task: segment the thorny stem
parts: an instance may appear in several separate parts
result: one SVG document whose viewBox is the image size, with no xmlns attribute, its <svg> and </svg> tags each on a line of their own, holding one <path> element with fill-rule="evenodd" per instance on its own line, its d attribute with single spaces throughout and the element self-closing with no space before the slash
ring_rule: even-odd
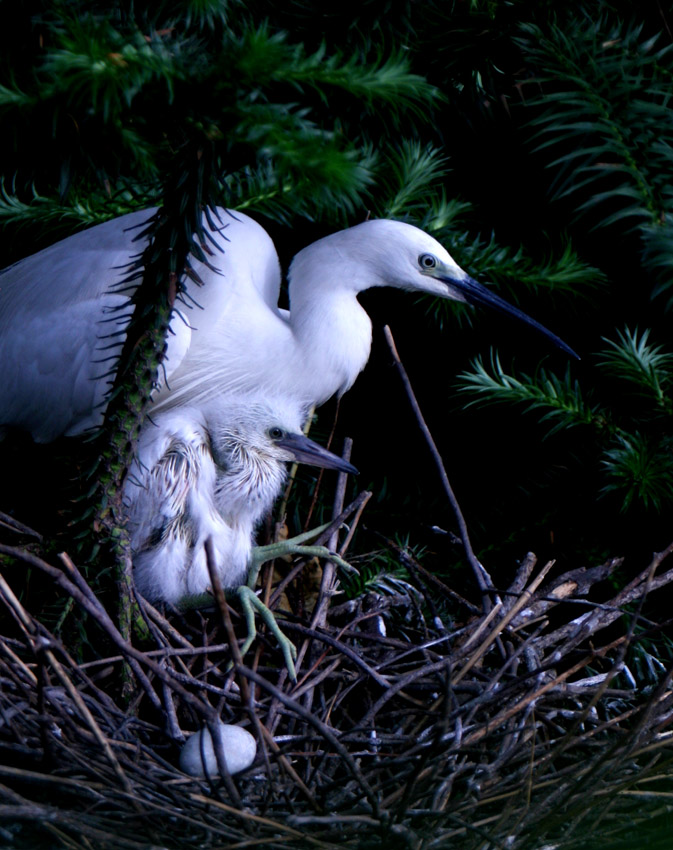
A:
<svg viewBox="0 0 673 850">
<path fill-rule="evenodd" d="M 205 253 L 208 249 L 203 236 L 201 219 L 211 174 L 211 159 L 200 138 L 197 143 L 186 144 L 176 158 L 173 172 L 165 182 L 161 207 L 144 224 L 138 233 L 138 239 L 145 238 L 144 246 L 128 263 L 124 278 L 113 287 L 115 293 L 129 297 L 125 309 L 131 313 L 119 354 L 107 376 L 110 390 L 107 396 L 104 423 L 95 440 L 98 457 L 90 475 L 94 483 L 91 499 L 94 506 L 93 526 L 97 539 L 108 547 L 117 573 L 119 592 L 119 624 L 122 638 L 130 640 L 134 607 L 131 550 L 124 509 L 122 485 L 134 456 L 140 432 L 166 351 L 168 331 L 176 300 L 181 297 L 187 275 L 199 282 L 190 265 L 192 256 L 208 263 Z"/>
</svg>

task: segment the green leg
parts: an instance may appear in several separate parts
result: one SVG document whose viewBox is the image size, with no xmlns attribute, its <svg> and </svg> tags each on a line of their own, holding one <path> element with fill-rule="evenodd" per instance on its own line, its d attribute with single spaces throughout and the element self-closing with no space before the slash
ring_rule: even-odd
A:
<svg viewBox="0 0 673 850">
<path fill-rule="evenodd" d="M 288 672 L 293 681 L 297 679 L 294 661 L 297 656 L 297 650 L 290 640 L 283 634 L 273 614 L 250 587 L 244 585 L 238 588 L 237 592 L 245 615 L 248 633 L 246 639 L 240 649 L 241 656 L 244 656 L 252 644 L 256 635 L 255 616 L 255 608 L 280 645 Z"/>
<path fill-rule="evenodd" d="M 248 632 L 247 638 L 241 648 L 242 657 L 251 646 L 256 634 L 256 628 L 254 618 L 254 608 L 258 612 L 280 645 L 288 671 L 292 679 L 296 681 L 294 662 L 297 656 L 296 648 L 282 632 L 273 614 L 254 592 L 260 568 L 265 562 L 290 554 L 294 554 L 329 559 L 345 570 L 353 571 L 355 568 L 324 546 L 303 545 L 317 536 L 330 525 L 326 524 L 287 540 L 253 548 L 249 564 L 247 584 L 237 590 L 244 611 Z"/>
<path fill-rule="evenodd" d="M 289 539 L 266 545 L 253 548 L 250 560 L 247 584 L 250 588 L 255 586 L 261 566 L 267 561 L 293 554 L 302 555 L 327 559 L 333 562 L 343 569 L 350 572 L 357 571 L 354 567 L 324 546 L 308 546 L 302 544 L 315 538 L 331 524 L 328 523 Z"/>
<path fill-rule="evenodd" d="M 260 569 L 265 562 L 290 554 L 294 554 L 328 559 L 347 571 L 358 571 L 339 556 L 323 546 L 303 545 L 316 537 L 331 524 L 328 523 L 284 541 L 253 548 L 251 555 L 248 570 L 247 584 L 238 588 L 237 593 L 241 602 L 247 626 L 247 636 L 241 648 L 241 656 L 244 656 L 252 644 L 257 632 L 255 624 L 255 610 L 257 611 L 275 637 L 282 651 L 287 669 L 292 679 L 296 682 L 296 673 L 294 662 L 298 653 L 292 643 L 282 632 L 272 612 L 259 598 L 254 591 Z M 180 608 L 197 608 L 213 602 L 212 594 L 204 594 L 183 599 L 180 603 Z"/>
<path fill-rule="evenodd" d="M 243 585 L 236 589 L 236 593 L 240 601 L 247 627 L 247 636 L 240 648 L 241 658 L 245 655 L 255 639 L 257 632 L 255 622 L 255 609 L 276 638 L 284 657 L 286 667 L 293 681 L 296 681 L 296 673 L 294 661 L 297 655 L 296 649 L 292 643 L 282 632 L 273 614 L 250 587 Z M 213 605 L 215 600 L 211 593 L 182 598 L 179 605 L 182 610 L 202 608 Z M 231 665 L 227 668 L 231 670 Z"/>
</svg>

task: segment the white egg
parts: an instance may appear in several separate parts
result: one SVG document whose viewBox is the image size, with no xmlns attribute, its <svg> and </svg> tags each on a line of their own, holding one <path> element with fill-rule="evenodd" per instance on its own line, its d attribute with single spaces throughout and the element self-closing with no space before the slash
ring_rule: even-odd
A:
<svg viewBox="0 0 673 850">
<path fill-rule="evenodd" d="M 186 773 L 193 776 L 208 776 L 215 779 L 219 773 L 211 735 L 207 727 L 188 738 L 181 752 L 179 762 L 180 768 Z M 254 737 L 246 730 L 236 725 L 225 724 L 220 721 L 220 726 L 225 762 L 230 774 L 235 774 L 246 769 L 253 763 L 256 753 L 256 742 Z"/>
</svg>

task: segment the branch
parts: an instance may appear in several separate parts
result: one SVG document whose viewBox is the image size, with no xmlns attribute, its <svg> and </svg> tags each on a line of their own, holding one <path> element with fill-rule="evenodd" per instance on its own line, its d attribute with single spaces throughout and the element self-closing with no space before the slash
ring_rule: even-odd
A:
<svg viewBox="0 0 673 850">
<path fill-rule="evenodd" d="M 483 608 L 487 612 L 491 610 L 493 606 L 490 595 L 494 590 L 491 578 L 476 556 L 471 544 L 467 527 L 461 510 L 450 483 L 440 454 L 423 416 L 406 371 L 398 354 L 389 326 L 384 326 L 384 333 L 396 366 L 421 431 L 429 447 L 439 473 L 442 484 L 454 513 L 467 559 L 471 566 L 482 595 Z"/>
</svg>

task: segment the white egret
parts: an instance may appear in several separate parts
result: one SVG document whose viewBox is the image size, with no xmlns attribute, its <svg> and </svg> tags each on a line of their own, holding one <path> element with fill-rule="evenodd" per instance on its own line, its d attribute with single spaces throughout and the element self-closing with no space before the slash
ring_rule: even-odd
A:
<svg viewBox="0 0 673 850">
<path fill-rule="evenodd" d="M 0 382 L 0 425 L 17 427 L 31 433 L 36 442 L 49 442 L 58 437 L 76 435 L 102 423 L 106 395 L 111 385 L 110 365 L 121 350 L 124 338 L 114 334 L 124 329 L 130 316 L 123 310 L 129 295 L 121 292 L 130 263 L 142 252 L 147 242 L 138 235 L 155 210 L 140 210 L 93 227 L 65 239 L 0 271 L 0 361 L 3 365 L 3 376 Z M 273 243 L 262 227 L 246 216 L 232 217 L 225 214 L 222 225 L 231 241 L 218 233 L 214 237 L 227 252 L 219 259 L 220 273 L 215 273 L 193 258 L 191 267 L 206 282 L 203 287 L 188 279 L 185 298 L 171 321 L 162 376 L 169 377 L 197 337 L 192 322 L 205 334 L 210 324 L 226 309 L 230 298 L 236 302 L 235 311 L 250 291 L 270 305 L 277 301 L 280 284 L 280 270 Z M 203 309 L 188 309 L 196 301 Z"/>
<path fill-rule="evenodd" d="M 172 451 L 145 425 L 145 440 L 159 447 L 153 463 L 150 446 L 141 446 L 132 479 L 143 480 L 143 467 L 168 477 L 160 491 L 165 516 L 155 528 L 152 519 L 161 513 L 149 490 L 138 491 L 130 506 L 138 584 L 154 599 L 162 582 L 161 598 L 172 599 L 205 583 L 203 555 L 189 561 L 189 545 L 200 552 L 203 535 L 213 534 L 218 561 L 226 550 L 236 574 L 244 575 L 246 561 L 237 548 L 249 553 L 257 514 L 245 505 L 231 515 L 248 523 L 248 531 L 232 536 L 224 502 L 239 505 L 248 497 L 245 480 L 233 478 L 216 503 L 217 458 L 203 435 L 217 436 L 217 425 L 202 418 L 212 399 L 248 395 L 260 400 L 275 398 L 294 406 L 300 418 L 336 393 L 344 394 L 367 363 L 371 345 L 371 321 L 356 296 L 370 287 L 389 286 L 495 308 L 532 326 L 569 354 L 575 354 L 556 336 L 467 275 L 433 237 L 406 223 L 375 219 L 325 237 L 300 251 L 289 271 L 290 312 L 279 309 L 280 270 L 276 252 L 268 233 L 244 214 L 217 209 L 211 226 L 204 216 L 203 225 L 215 247 L 208 266 L 193 260 L 193 267 L 203 286 L 188 277 L 184 282 L 184 299 L 171 322 L 163 385 L 157 385 L 150 416 L 191 414 L 182 421 L 184 447 Z M 21 427 L 42 442 L 82 432 L 102 421 L 106 394 L 111 382 L 109 362 L 121 349 L 124 325 L 128 322 L 122 285 L 128 265 L 145 247 L 139 229 L 154 211 L 135 212 L 76 234 L 0 272 L 0 425 Z M 192 491 L 185 489 L 190 480 L 175 473 L 196 463 L 205 484 Z M 155 560 L 159 551 L 168 567 L 157 584 Z M 248 437 L 265 420 L 248 423 Z M 226 406 L 218 412 L 226 426 Z M 181 545 L 166 546 L 174 535 Z M 141 540 L 139 529 L 152 530 Z"/>
<path fill-rule="evenodd" d="M 532 326 L 567 353 L 577 356 L 565 343 L 534 320 L 467 275 L 435 239 L 412 225 L 388 220 L 371 220 L 325 237 L 297 253 L 289 269 L 289 312 L 279 311 L 259 289 L 248 288 L 242 297 L 230 298 L 218 318 L 213 319 L 185 355 L 155 399 L 158 408 L 201 402 L 217 387 L 227 391 L 251 390 L 275 392 L 303 403 L 307 409 L 349 389 L 369 359 L 372 333 L 371 320 L 356 298 L 359 292 L 373 287 L 390 286 L 459 301 L 492 307 Z"/>
<path fill-rule="evenodd" d="M 285 463 L 291 461 L 356 473 L 355 467 L 308 439 L 301 431 L 302 408 L 283 399 L 257 399 L 224 397 L 198 408 L 188 407 L 160 412 L 142 427 L 136 458 L 124 484 L 124 499 L 127 512 L 136 586 L 148 600 L 178 604 L 207 593 L 211 584 L 204 542 L 211 537 L 218 578 L 225 589 L 238 588 L 248 624 L 248 637 L 241 651 L 246 652 L 255 635 L 252 606 L 256 607 L 274 632 L 284 652 L 289 670 L 293 675 L 292 646 L 278 628 L 273 617 L 252 591 L 262 562 L 287 552 L 326 556 L 344 565 L 343 561 L 323 547 L 301 545 L 305 537 L 253 549 L 255 529 L 278 496 L 286 475 Z"/>
<path fill-rule="evenodd" d="M 211 269 L 194 260 L 194 267 L 204 286 L 187 278 L 185 304 L 171 322 L 166 363 L 167 382 L 155 394 L 156 409 L 204 404 L 216 393 L 273 393 L 304 405 L 307 409 L 349 389 L 368 360 L 371 344 L 371 320 L 356 299 L 359 292 L 371 287 L 390 286 L 495 308 L 534 327 L 567 353 L 574 354 L 560 339 L 467 275 L 435 239 L 409 224 L 386 220 L 368 221 L 323 238 L 299 252 L 289 270 L 290 312 L 278 309 L 280 274 L 275 247 L 263 228 L 244 214 L 218 209 L 220 227 L 203 226 L 223 252 L 214 251 Z M 110 332 L 122 329 L 129 318 L 116 310 L 125 297 L 114 289 L 123 280 L 125 266 L 144 248 L 137 229 L 153 212 L 141 210 L 80 232 L 0 272 L 0 361 L 3 365 L 3 380 L 0 384 L 0 425 L 15 425 L 31 432 L 36 440 L 46 442 L 62 434 L 75 435 L 100 422 L 109 382 L 107 363 L 99 362 L 117 353 L 123 341 L 117 338 L 108 350 Z M 194 302 L 203 308 L 185 309 Z"/>
</svg>

